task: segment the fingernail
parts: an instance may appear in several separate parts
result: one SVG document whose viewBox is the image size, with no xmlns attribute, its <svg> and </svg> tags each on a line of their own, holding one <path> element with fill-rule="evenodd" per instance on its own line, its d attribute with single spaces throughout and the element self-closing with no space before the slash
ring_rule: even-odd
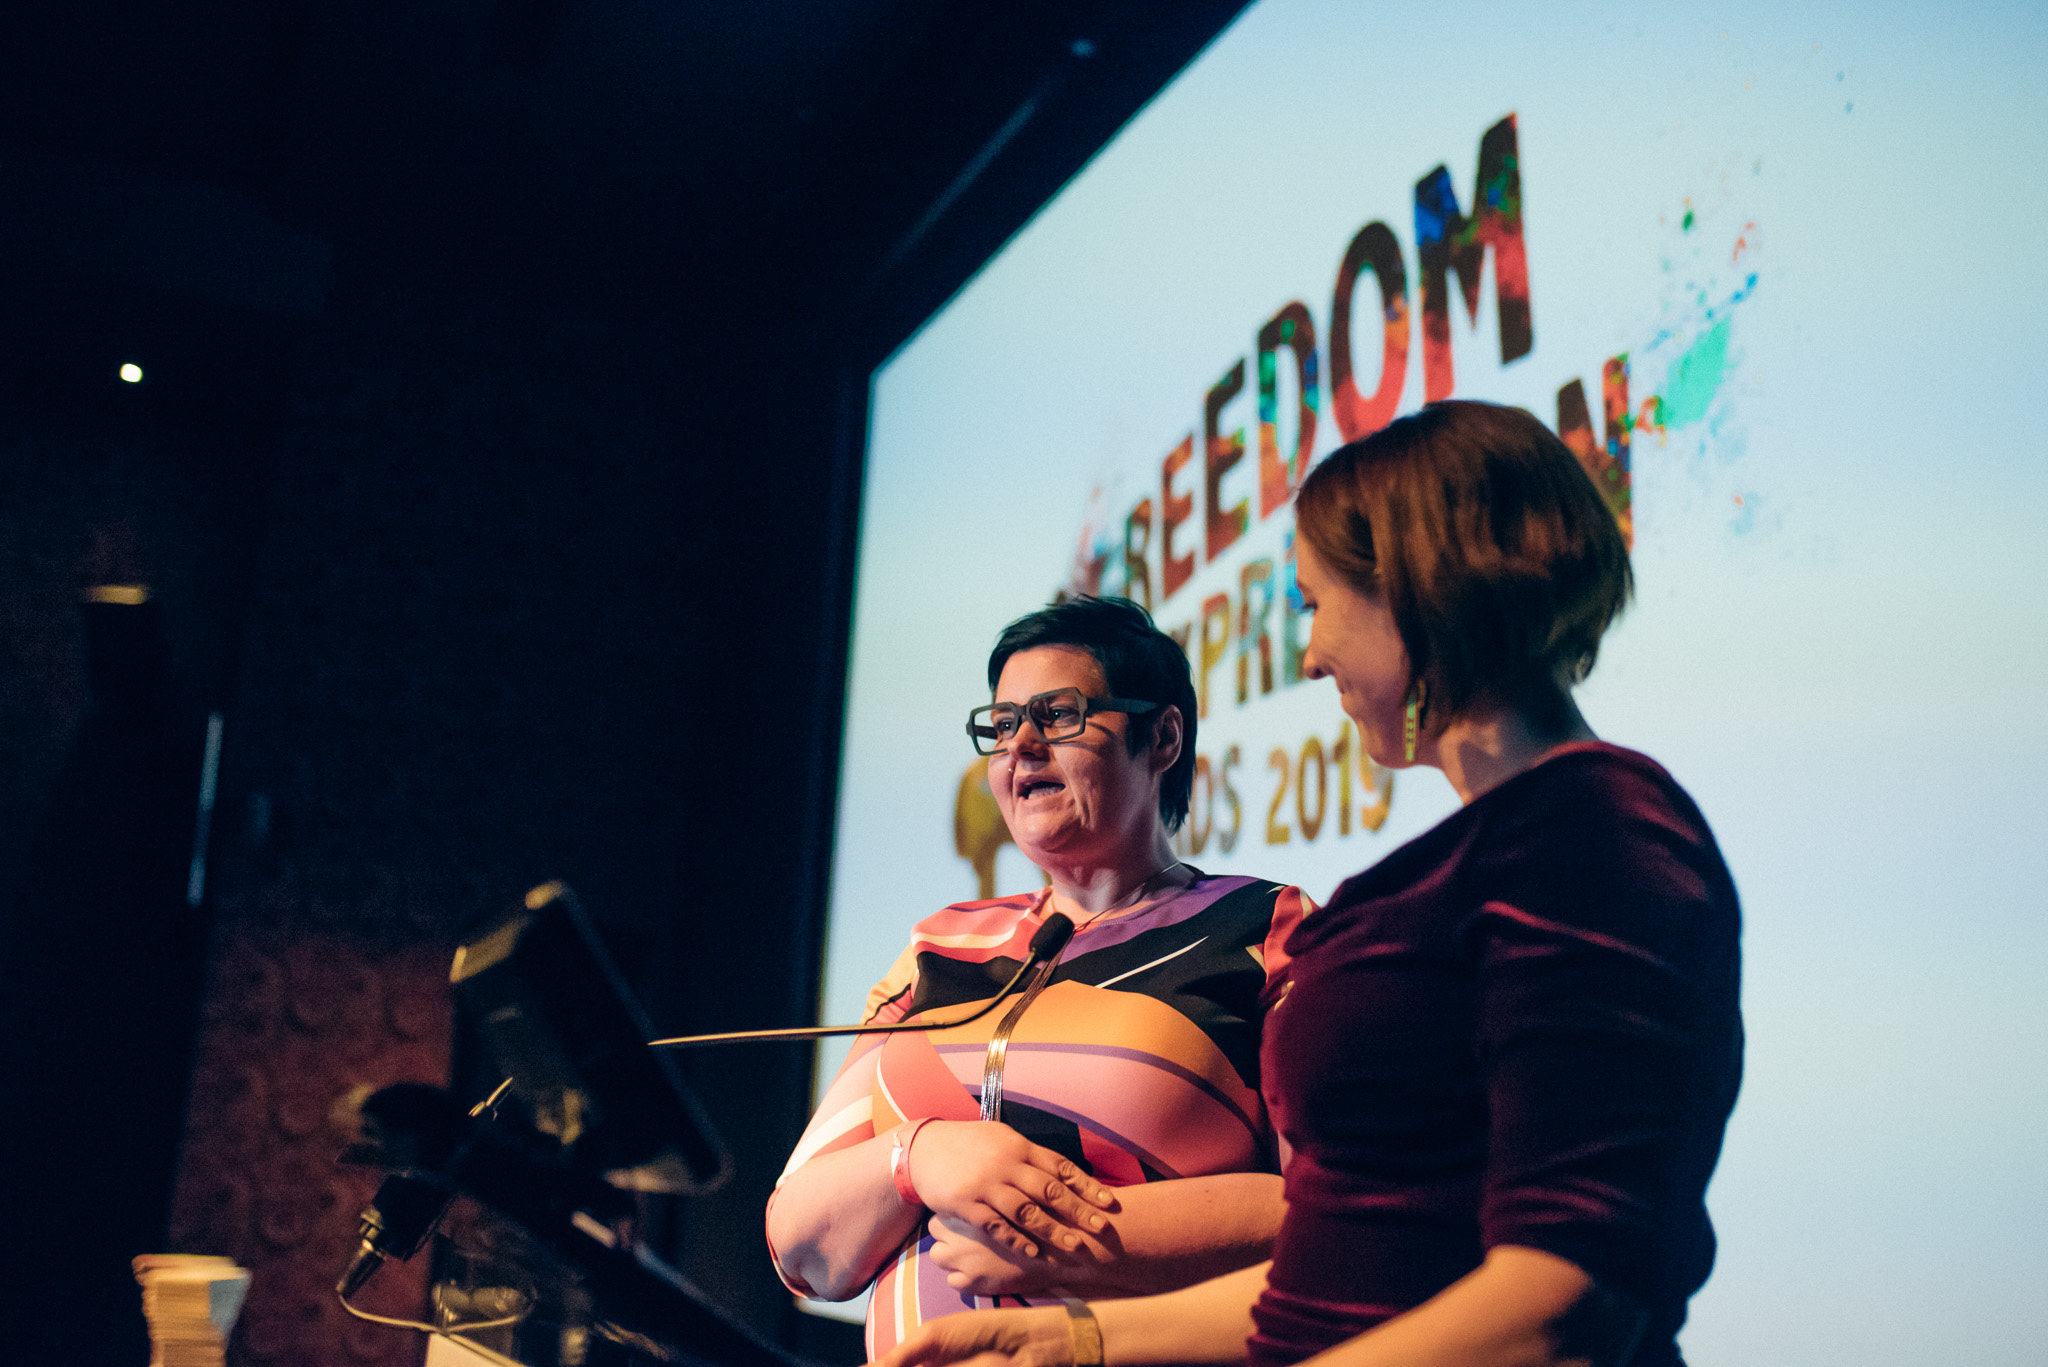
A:
<svg viewBox="0 0 2048 1367">
<path fill-rule="evenodd" d="M 1090 1226 L 1092 1230 L 1099 1231 L 1105 1227 L 1106 1221 L 1102 1216 L 1094 1215 L 1090 1217 Z"/>
</svg>

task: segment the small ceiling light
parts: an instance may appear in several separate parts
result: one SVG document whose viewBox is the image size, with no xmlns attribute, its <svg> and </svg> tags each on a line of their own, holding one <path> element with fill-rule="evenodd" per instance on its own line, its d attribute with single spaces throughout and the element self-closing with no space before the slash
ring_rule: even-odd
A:
<svg viewBox="0 0 2048 1367">
<path fill-rule="evenodd" d="M 119 369 L 119 375 L 122 380 L 129 383 L 139 383 L 143 377 L 143 371 L 139 366 L 131 362 L 122 364 Z"/>
</svg>

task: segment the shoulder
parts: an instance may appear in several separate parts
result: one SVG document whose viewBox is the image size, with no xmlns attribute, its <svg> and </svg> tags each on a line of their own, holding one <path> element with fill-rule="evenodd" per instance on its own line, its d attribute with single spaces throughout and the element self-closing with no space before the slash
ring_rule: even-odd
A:
<svg viewBox="0 0 2048 1367">
<path fill-rule="evenodd" d="M 1659 763 L 1637 752 L 1596 741 L 1570 746 L 1476 802 L 1486 844 L 1511 857 L 1522 857 L 1554 874 L 1583 866 L 1629 866 L 1682 852 L 1725 873 L 1714 837 L 1699 807 Z"/>
<path fill-rule="evenodd" d="M 1316 905 L 1298 886 L 1243 875 L 1213 876 L 1198 873 L 1178 900 L 1201 905 L 1188 922 L 1199 921 L 1207 930 L 1245 948 L 1262 972 L 1269 987 L 1285 975 L 1290 958 L 1287 948 L 1289 938 Z"/>
<path fill-rule="evenodd" d="M 1473 847 L 1473 893 L 1496 913 L 1508 910 L 1656 944 L 1699 936 L 1716 943 L 1736 934 L 1739 911 L 1734 882 L 1706 820 L 1695 803 L 1664 768 L 1646 756 L 1615 746 L 1591 742 L 1555 756 L 1482 798 Z"/>
<path fill-rule="evenodd" d="M 1292 929 L 1315 905 L 1298 886 L 1242 875 L 1208 875 L 1196 870 L 1194 880 L 1168 904 L 1177 903 L 1208 919 L 1229 919 L 1258 927 L 1262 936 L 1268 927 Z"/>
<path fill-rule="evenodd" d="M 1037 924 L 1030 915 L 1043 896 L 1035 893 L 954 904 L 917 922 L 908 944 L 883 978 L 870 989 L 864 1021 L 901 1019 L 917 987 L 919 958 L 924 955 L 979 962 L 1009 955 L 1014 957 L 1018 944 L 1027 943 Z"/>
</svg>

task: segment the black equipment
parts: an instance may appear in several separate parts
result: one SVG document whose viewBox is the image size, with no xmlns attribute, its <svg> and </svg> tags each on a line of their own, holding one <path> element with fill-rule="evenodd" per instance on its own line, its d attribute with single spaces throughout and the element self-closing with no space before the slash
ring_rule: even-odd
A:
<svg viewBox="0 0 2048 1367">
<path fill-rule="evenodd" d="M 647 1049 L 648 1023 L 571 891 L 555 882 L 530 891 L 519 910 L 457 950 L 451 975 L 461 1008 L 482 1033 L 505 1084 L 473 1109 L 443 1089 L 406 1083 L 381 1090 L 362 1104 L 362 1136 L 342 1161 L 390 1170 L 361 1221 L 362 1243 L 337 1288 L 345 1304 L 388 1258 L 408 1259 L 423 1246 L 456 1196 L 467 1196 L 508 1222 L 575 1277 L 588 1299 L 593 1330 L 633 1360 L 710 1367 L 810 1367 L 733 1321 L 629 1235 L 640 1192 L 706 1192 L 725 1180 L 731 1166 L 719 1140 L 669 1060 Z"/>
<path fill-rule="evenodd" d="M 831 1035 L 949 1028 L 981 1017 L 1005 999 L 1033 968 L 1056 959 L 1074 930 L 1067 917 L 1052 915 L 1031 942 L 1028 958 L 992 1001 L 967 1016 L 945 1021 L 740 1032 L 649 1041 L 650 1027 L 573 894 L 558 882 L 529 891 L 521 908 L 456 951 L 451 975 L 461 1008 L 482 1032 L 504 1084 L 472 1109 L 442 1089 L 405 1083 L 376 1092 L 362 1106 L 362 1136 L 342 1161 L 390 1170 L 361 1220 L 362 1243 L 336 1289 L 346 1304 L 388 1259 L 408 1260 L 424 1246 L 457 1195 L 470 1197 L 508 1221 L 576 1274 L 588 1296 L 595 1330 L 637 1360 L 705 1367 L 811 1367 L 730 1319 L 629 1235 L 639 1192 L 709 1192 L 729 1176 L 730 1159 L 670 1060 L 650 1047 L 822 1038 Z M 498 1115 L 508 1096 L 515 1116 Z"/>
</svg>

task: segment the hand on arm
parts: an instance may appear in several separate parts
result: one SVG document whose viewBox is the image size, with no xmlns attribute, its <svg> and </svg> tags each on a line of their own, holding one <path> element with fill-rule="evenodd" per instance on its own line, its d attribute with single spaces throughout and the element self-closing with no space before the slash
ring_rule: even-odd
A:
<svg viewBox="0 0 2048 1367">
<path fill-rule="evenodd" d="M 1115 1205 L 1111 1192 L 1058 1154 L 1033 1144 L 1000 1122 L 932 1121 L 918 1129 L 904 1164 L 906 1175 L 922 1204 L 908 1203 L 898 1192 L 890 1168 L 893 1131 L 812 1158 L 782 1183 L 769 1210 L 768 1238 L 785 1273 L 824 1299 L 846 1299 L 865 1287 L 882 1264 L 926 1220 L 927 1208 L 976 1231 L 986 1241 L 1026 1260 L 1039 1255 L 1044 1245 L 1078 1249 L 1083 1226 L 1104 1234 L 1110 1227 L 1098 1207 Z"/>
<path fill-rule="evenodd" d="M 1076 1247 L 1055 1243 L 1036 1258 L 1021 1257 L 1006 1246 L 982 1237 L 977 1229 L 945 1216 L 935 1216 L 928 1227 L 936 1242 L 929 1256 L 949 1273 L 947 1282 L 957 1289 L 984 1296 L 1043 1294 L 1056 1287 L 1084 1296 L 1143 1295 L 1186 1286 L 1267 1259 L 1285 1209 L 1281 1178 L 1273 1174 L 1237 1173 L 1157 1182 L 1117 1189 L 1114 1226 L 1098 1231 L 1082 1228 Z"/>
<path fill-rule="evenodd" d="M 1538 1250 L 1505 1246 L 1492 1251 L 1482 1266 L 1420 1306 L 1309 1360 L 1303 1367 L 1610 1367 L 1625 1361 L 1647 1317 L 1639 1308 L 1600 1288 L 1575 1264 Z M 1268 1266 L 1263 1263 L 1174 1293 L 1093 1303 L 1103 1342 L 1104 1367 L 1163 1367 L 1167 1364 L 1223 1365 L 1241 1362 L 1253 1327 L 1250 1312 L 1264 1288 Z M 970 1312 L 927 1322 L 874 1367 L 1072 1367 L 1074 1360 L 1066 1311 L 1056 1308 Z"/>
<path fill-rule="evenodd" d="M 1071 1253 L 1081 1249 L 1084 1232 L 1097 1236 L 1111 1233 L 1104 1211 L 1118 1204 L 1112 1192 L 1058 1153 L 1030 1142 L 1008 1126 L 995 1121 L 931 1121 L 920 1131 L 905 1163 L 907 1177 L 923 1204 L 954 1228 L 971 1231 L 985 1243 L 1027 1260 L 1055 1250 Z"/>
<path fill-rule="evenodd" d="M 1242 1362 L 1251 1328 L 1250 1310 L 1264 1287 L 1267 1265 L 1262 1263 L 1176 1292 L 1093 1305 L 1101 1331 L 1105 1367 L 1162 1367 L 1166 1364 L 1224 1365 Z M 1066 1310 L 1054 1308 L 968 1312 L 928 1321 L 874 1367 L 941 1367 L 958 1362 L 974 1367 L 1073 1367 L 1073 1341 Z"/>
</svg>

